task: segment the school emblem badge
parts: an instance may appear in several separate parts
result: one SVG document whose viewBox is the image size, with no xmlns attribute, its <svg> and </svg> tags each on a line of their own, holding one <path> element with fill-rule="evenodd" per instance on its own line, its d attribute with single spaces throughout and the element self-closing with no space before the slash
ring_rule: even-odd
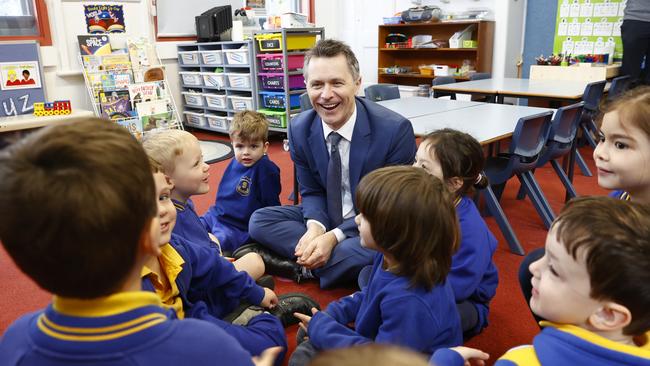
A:
<svg viewBox="0 0 650 366">
<path fill-rule="evenodd" d="M 236 190 L 240 195 L 244 196 L 248 196 L 250 193 L 250 188 L 251 178 L 247 176 L 243 176 L 240 180 L 236 188 Z"/>
</svg>

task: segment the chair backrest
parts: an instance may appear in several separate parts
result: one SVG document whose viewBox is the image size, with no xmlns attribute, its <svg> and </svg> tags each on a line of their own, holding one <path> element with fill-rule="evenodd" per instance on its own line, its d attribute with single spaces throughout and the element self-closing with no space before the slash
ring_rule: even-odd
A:
<svg viewBox="0 0 650 366">
<path fill-rule="evenodd" d="M 455 78 L 451 76 L 436 76 L 432 81 L 432 85 L 434 86 L 438 85 L 451 84 L 456 82 Z M 456 100 L 456 93 L 450 92 L 438 91 L 434 90 L 433 93 L 433 98 L 437 98 L 449 96 L 452 100 Z"/>
<path fill-rule="evenodd" d="M 631 81 L 631 78 L 628 74 L 623 76 L 617 77 L 612 80 L 608 93 L 607 99 L 610 101 L 614 99 L 620 95 L 625 91 L 626 91 Z"/>
<path fill-rule="evenodd" d="M 510 146 L 510 154 L 519 157 L 518 161 L 521 168 L 531 168 L 535 166 L 538 157 L 546 143 L 551 124 L 551 119 L 553 115 L 553 111 L 549 111 L 529 116 L 520 118 L 515 129 Z"/>
<path fill-rule="evenodd" d="M 398 86 L 394 84 L 377 84 L 366 87 L 364 91 L 365 97 L 374 102 L 385 100 L 398 99 L 400 98 L 400 94 Z"/>
<path fill-rule="evenodd" d="M 469 75 L 469 79 L 470 81 L 477 80 L 485 79 L 489 79 L 491 78 L 491 74 L 489 73 L 478 73 L 478 72 Z"/>
<path fill-rule="evenodd" d="M 598 110 L 599 103 L 602 97 L 606 83 L 606 80 L 594 82 L 588 84 L 585 88 L 582 100 L 584 101 L 584 109 L 591 112 L 594 112 Z"/>
<path fill-rule="evenodd" d="M 578 127 L 578 123 L 580 120 L 584 106 L 584 102 L 580 102 L 575 104 L 558 108 L 554 115 L 549 134 L 548 141 L 554 141 L 561 144 L 571 144 L 575 138 Z"/>
<path fill-rule="evenodd" d="M 313 107 L 311 103 L 307 92 L 304 93 L 300 95 L 300 108 L 301 112 L 303 112 L 312 109 Z"/>
</svg>

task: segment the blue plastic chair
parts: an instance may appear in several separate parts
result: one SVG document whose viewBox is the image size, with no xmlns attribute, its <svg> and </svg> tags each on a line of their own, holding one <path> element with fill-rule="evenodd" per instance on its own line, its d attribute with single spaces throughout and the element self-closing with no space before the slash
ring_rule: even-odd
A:
<svg viewBox="0 0 650 366">
<path fill-rule="evenodd" d="M 603 94 L 606 83 L 606 80 L 589 83 L 586 87 L 583 95 L 584 111 L 580 122 L 580 126 L 583 131 L 585 139 L 594 149 L 597 144 L 595 140 L 594 135 L 598 130 L 593 120 L 599 109 L 599 104 Z"/>
<path fill-rule="evenodd" d="M 394 84 L 377 84 L 366 87 L 364 91 L 365 97 L 372 101 L 376 102 L 384 100 L 400 99 L 400 94 L 398 86 Z"/>
<path fill-rule="evenodd" d="M 451 76 L 437 76 L 439 77 L 435 77 L 432 81 L 432 86 L 440 85 L 451 84 L 456 82 L 455 78 Z M 457 100 L 456 93 L 439 91 L 434 90 L 433 93 L 433 98 L 436 98 L 445 97 L 449 96 L 451 100 Z"/>
<path fill-rule="evenodd" d="M 626 91 L 631 81 L 631 77 L 628 75 L 617 77 L 612 80 L 608 93 L 607 100 L 611 101 L 615 99 L 619 96 Z"/>
<path fill-rule="evenodd" d="M 583 111 L 584 103 L 580 102 L 569 106 L 565 106 L 560 108 L 555 112 L 546 144 L 535 167 L 540 168 L 549 162 L 564 186 L 566 191 L 567 199 L 573 198 L 578 195 L 571 181 L 558 161 L 560 159 L 570 154 L 575 147 L 574 142 L 577 134 L 578 124 Z M 522 186 L 519 192 L 518 199 L 522 199 L 525 194 Z"/>
<path fill-rule="evenodd" d="M 477 101 L 484 102 L 493 103 L 497 100 L 495 100 L 495 96 L 489 95 L 473 95 L 471 98 L 472 101 Z M 491 73 L 478 72 L 469 75 L 469 79 L 470 81 L 486 79 L 490 79 L 491 77 Z"/>
<path fill-rule="evenodd" d="M 476 80 L 489 79 L 491 78 L 491 74 L 489 73 L 484 73 L 478 72 L 469 75 L 469 80 L 472 81 Z"/>
<path fill-rule="evenodd" d="M 301 112 L 304 111 L 312 109 L 313 107 L 310 101 L 309 96 L 307 92 L 306 92 L 300 95 L 300 108 Z"/>
<path fill-rule="evenodd" d="M 512 177 L 516 175 L 524 188 L 526 194 L 531 200 L 534 207 L 547 228 L 550 228 L 554 215 L 549 205 L 532 173 L 537 164 L 546 143 L 551 124 L 552 111 L 542 113 L 520 118 L 515 129 L 510 146 L 509 153 L 487 158 L 486 162 L 485 171 L 490 181 L 490 185 L 494 188 L 495 198 L 499 200 L 507 181 Z"/>
</svg>

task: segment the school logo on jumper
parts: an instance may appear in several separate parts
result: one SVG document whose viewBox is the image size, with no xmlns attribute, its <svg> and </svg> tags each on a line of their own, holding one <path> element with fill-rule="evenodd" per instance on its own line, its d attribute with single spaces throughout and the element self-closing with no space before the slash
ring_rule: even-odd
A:
<svg viewBox="0 0 650 366">
<path fill-rule="evenodd" d="M 236 188 L 236 190 L 239 194 L 243 196 L 247 196 L 250 194 L 250 190 L 251 178 L 247 176 L 243 176 L 240 180 Z"/>
</svg>

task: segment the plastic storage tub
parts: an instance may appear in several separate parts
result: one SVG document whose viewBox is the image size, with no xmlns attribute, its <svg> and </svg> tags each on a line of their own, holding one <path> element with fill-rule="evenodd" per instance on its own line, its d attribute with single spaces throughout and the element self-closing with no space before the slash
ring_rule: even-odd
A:
<svg viewBox="0 0 650 366">
<path fill-rule="evenodd" d="M 266 117 L 271 127 L 282 128 L 286 128 L 288 123 L 287 116 L 286 112 L 282 111 L 275 110 L 269 109 L 261 109 L 257 112 L 263 113 Z M 290 118 L 294 118 L 292 117 L 296 115 L 291 115 Z"/>
<path fill-rule="evenodd" d="M 238 49 L 224 49 L 223 52 L 226 58 L 227 64 L 234 65 L 244 65 L 249 63 L 249 52 L 248 48 L 242 48 Z"/>
<path fill-rule="evenodd" d="M 196 51 L 182 51 L 178 52 L 180 59 L 182 65 L 198 65 L 199 63 L 199 53 Z"/>
<path fill-rule="evenodd" d="M 227 73 L 228 85 L 233 88 L 242 88 L 246 89 L 251 88 L 251 82 L 250 73 Z"/>
<path fill-rule="evenodd" d="M 224 74 L 222 73 L 202 72 L 201 75 L 203 79 L 205 86 L 219 88 L 223 88 L 225 85 L 225 81 Z"/>
<path fill-rule="evenodd" d="M 209 127 L 225 131 L 228 131 L 229 127 L 229 124 L 226 116 L 219 116 L 211 114 L 205 114 L 207 121 Z"/>
<path fill-rule="evenodd" d="M 219 65 L 224 64 L 222 51 L 218 50 L 211 50 L 207 51 L 201 51 L 199 52 L 201 57 L 202 63 L 206 65 Z"/>
<path fill-rule="evenodd" d="M 260 65 L 260 69 L 264 71 L 270 71 L 283 70 L 283 56 L 280 52 L 279 54 L 260 54 L 256 56 L 259 58 Z M 287 62 L 288 70 L 292 70 L 299 69 L 303 68 L 304 64 L 304 55 L 287 55 Z"/>
<path fill-rule="evenodd" d="M 261 51 L 283 51 L 282 38 L 282 33 L 269 33 L 267 34 L 259 34 L 255 36 L 256 40 L 257 40 Z M 316 34 L 309 34 L 307 35 L 289 35 L 286 40 L 287 46 L 287 50 L 299 50 L 312 48 L 316 42 Z"/>
<path fill-rule="evenodd" d="M 230 101 L 234 111 L 239 111 L 252 110 L 252 97 L 242 96 L 227 96 Z"/>
<path fill-rule="evenodd" d="M 188 124 L 196 126 L 205 127 L 207 126 L 207 121 L 205 115 L 202 113 L 187 111 L 184 112 L 184 113 L 186 120 Z"/>
<path fill-rule="evenodd" d="M 201 93 L 193 92 L 184 92 L 180 93 L 182 94 L 185 100 L 185 104 L 189 106 L 193 106 L 200 107 L 204 106 L 204 101 L 203 96 Z"/>
<path fill-rule="evenodd" d="M 205 102 L 207 107 L 225 109 L 227 108 L 227 102 L 226 95 L 204 93 L 203 96 L 205 98 Z"/>
<path fill-rule="evenodd" d="M 265 108 L 278 109 L 286 109 L 286 98 L 285 93 L 281 92 L 259 92 L 262 97 L 262 103 Z M 300 106 L 300 94 L 290 95 L 289 103 L 290 109 L 299 108 Z"/>
<path fill-rule="evenodd" d="M 187 86 L 201 86 L 203 85 L 203 81 L 201 77 L 201 73 L 199 72 L 190 72 L 182 71 L 178 73 L 181 77 L 183 84 Z"/>
<path fill-rule="evenodd" d="M 284 89 L 284 74 L 280 73 L 259 73 L 261 84 L 261 88 L 266 89 Z M 290 75 L 288 85 L 289 89 L 298 89 L 305 88 L 304 75 Z"/>
</svg>

